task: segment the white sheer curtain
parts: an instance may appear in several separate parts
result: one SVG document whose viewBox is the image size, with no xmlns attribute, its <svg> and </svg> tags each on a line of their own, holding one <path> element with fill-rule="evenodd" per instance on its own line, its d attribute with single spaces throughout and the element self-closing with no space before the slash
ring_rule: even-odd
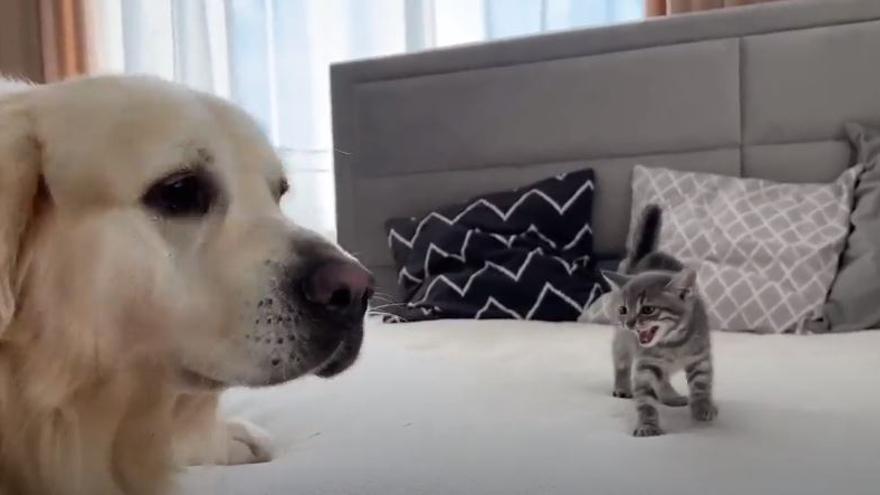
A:
<svg viewBox="0 0 880 495">
<path fill-rule="evenodd" d="M 328 67 L 331 63 L 359 58 L 394 54 L 445 46 L 638 19 L 644 17 L 644 0 L 95 0 L 96 31 L 99 72 L 150 73 L 226 97 L 240 104 L 258 120 L 281 153 L 292 177 L 292 191 L 282 203 L 283 209 L 301 223 L 331 237 L 335 236 L 335 223 Z"/>
</svg>

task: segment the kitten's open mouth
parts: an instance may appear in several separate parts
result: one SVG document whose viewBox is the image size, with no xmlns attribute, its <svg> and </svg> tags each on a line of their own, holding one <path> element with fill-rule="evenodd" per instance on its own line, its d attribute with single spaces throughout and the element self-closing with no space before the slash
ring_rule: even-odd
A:
<svg viewBox="0 0 880 495">
<path fill-rule="evenodd" d="M 658 330 L 658 326 L 652 326 L 646 330 L 638 330 L 638 337 L 640 344 L 645 345 L 651 343 L 654 339 Z"/>
</svg>

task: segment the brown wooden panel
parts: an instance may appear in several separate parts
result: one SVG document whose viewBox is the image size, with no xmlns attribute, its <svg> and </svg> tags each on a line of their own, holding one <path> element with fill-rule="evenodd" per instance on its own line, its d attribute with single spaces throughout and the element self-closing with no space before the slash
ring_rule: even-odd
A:
<svg viewBox="0 0 880 495">
<path fill-rule="evenodd" d="M 43 64 L 41 51 L 39 9 L 39 2 L 32 0 L 0 0 L 0 73 L 9 76 L 26 78 L 36 82 L 44 82 Z"/>
</svg>

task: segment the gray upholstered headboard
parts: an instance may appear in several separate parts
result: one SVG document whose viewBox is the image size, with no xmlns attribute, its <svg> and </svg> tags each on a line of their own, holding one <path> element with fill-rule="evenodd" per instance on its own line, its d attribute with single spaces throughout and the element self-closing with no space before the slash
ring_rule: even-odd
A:
<svg viewBox="0 0 880 495">
<path fill-rule="evenodd" d="M 339 240 L 377 274 L 381 288 L 392 292 L 395 278 L 382 224 L 390 217 L 412 215 L 480 193 L 517 186 L 559 172 L 589 166 L 596 170 L 595 240 L 597 253 L 622 252 L 629 216 L 631 167 L 636 163 L 682 169 L 801 182 L 831 180 L 850 163 L 850 149 L 843 140 L 842 124 L 849 120 L 880 122 L 880 0 L 793 0 L 707 13 L 336 65 L 331 70 Z"/>
</svg>

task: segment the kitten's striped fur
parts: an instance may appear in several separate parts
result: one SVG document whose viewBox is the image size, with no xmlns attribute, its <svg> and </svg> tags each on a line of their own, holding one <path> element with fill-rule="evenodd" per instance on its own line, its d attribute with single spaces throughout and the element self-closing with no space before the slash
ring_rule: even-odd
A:
<svg viewBox="0 0 880 495">
<path fill-rule="evenodd" d="M 708 321 L 704 307 L 695 289 L 695 273 L 672 256 L 656 250 L 661 224 L 661 209 L 653 204 L 644 210 L 632 244 L 633 248 L 624 264 L 626 273 L 602 272 L 616 292 L 619 325 L 613 340 L 614 382 L 614 397 L 634 398 L 638 419 L 633 435 L 638 436 L 655 436 L 663 433 L 659 423 L 658 402 L 674 407 L 690 405 L 692 416 L 699 421 L 711 421 L 718 413 L 712 397 L 713 372 Z M 681 370 L 685 372 L 689 390 L 689 398 L 680 396 L 670 384 L 670 375 Z"/>
</svg>

